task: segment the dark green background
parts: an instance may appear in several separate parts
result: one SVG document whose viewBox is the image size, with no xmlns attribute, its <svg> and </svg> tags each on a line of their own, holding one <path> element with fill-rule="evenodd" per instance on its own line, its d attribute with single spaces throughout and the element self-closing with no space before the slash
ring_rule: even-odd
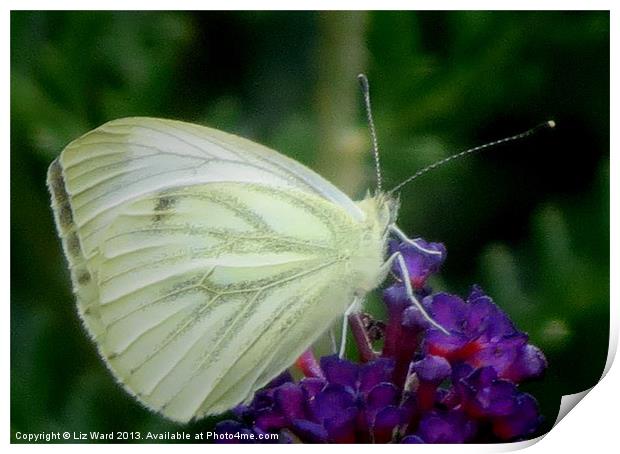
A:
<svg viewBox="0 0 620 454">
<path fill-rule="evenodd" d="M 160 431 L 180 428 L 148 412 L 121 391 L 98 358 L 77 318 L 65 265 L 53 227 L 45 181 L 46 167 L 70 140 L 108 120 L 131 115 L 169 117 L 206 124 L 254 139 L 301 160 L 358 197 L 375 184 L 362 106 L 355 77 L 363 69 L 370 77 L 386 187 L 392 187 L 421 167 L 457 151 L 519 132 L 551 118 L 557 120 L 557 129 L 446 166 L 417 180 L 402 192 L 401 229 L 411 234 L 446 243 L 449 254 L 437 287 L 463 294 L 471 283 L 480 283 L 547 354 L 550 366 L 544 380 L 524 386 L 538 397 L 548 425 L 555 420 L 561 395 L 580 391 L 597 383 L 607 356 L 609 316 L 609 14 L 605 12 L 382 12 L 362 13 L 264 12 L 213 13 L 13 12 L 11 16 L 11 414 L 12 432 L 146 430 Z M 202 421 L 185 429 L 198 432 L 213 423 Z"/>
</svg>

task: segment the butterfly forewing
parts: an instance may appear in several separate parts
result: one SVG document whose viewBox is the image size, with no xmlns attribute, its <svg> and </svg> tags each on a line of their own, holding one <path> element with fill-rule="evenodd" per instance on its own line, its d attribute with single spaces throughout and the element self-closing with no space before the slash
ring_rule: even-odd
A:
<svg viewBox="0 0 620 454">
<path fill-rule="evenodd" d="M 134 199 L 158 190 L 210 182 L 241 182 L 265 184 L 276 187 L 295 188 L 320 196 L 337 204 L 359 220 L 362 215 L 360 210 L 347 196 L 321 177 L 298 163 L 274 151 L 250 141 L 213 129 L 176 121 L 148 118 L 128 118 L 109 122 L 68 145 L 59 159 L 64 174 L 67 192 L 71 195 L 71 203 L 76 223 L 80 229 L 86 255 L 99 243 L 99 233 L 117 214 L 122 205 Z"/>
</svg>

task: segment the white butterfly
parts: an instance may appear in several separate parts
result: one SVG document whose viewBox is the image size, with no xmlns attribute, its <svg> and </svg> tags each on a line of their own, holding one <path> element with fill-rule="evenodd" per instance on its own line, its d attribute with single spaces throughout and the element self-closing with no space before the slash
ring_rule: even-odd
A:
<svg viewBox="0 0 620 454">
<path fill-rule="evenodd" d="M 105 362 L 121 385 L 144 405 L 170 419 L 182 422 L 225 411 L 245 400 L 290 365 L 337 320 L 360 307 L 366 293 L 381 285 L 394 261 L 399 265 L 410 299 L 423 311 L 413 294 L 404 261 L 398 253 L 386 258 L 386 245 L 390 234 L 417 246 L 416 241 L 409 239 L 396 227 L 397 201 L 383 191 L 356 203 L 323 178 L 301 164 L 261 145 L 214 129 L 176 121 L 151 118 L 126 118 L 107 123 L 70 143 L 48 169 L 48 181 L 56 223 L 69 264 L 79 315 Z"/>
</svg>

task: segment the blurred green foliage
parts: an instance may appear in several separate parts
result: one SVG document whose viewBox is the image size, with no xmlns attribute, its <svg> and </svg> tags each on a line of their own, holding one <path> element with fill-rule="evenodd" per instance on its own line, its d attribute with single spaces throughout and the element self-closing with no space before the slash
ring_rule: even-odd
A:
<svg viewBox="0 0 620 454">
<path fill-rule="evenodd" d="M 400 227 L 411 234 L 446 243 L 449 253 L 439 286 L 463 294 L 471 283 L 480 283 L 546 353 L 551 367 L 543 380 L 526 386 L 538 397 L 549 428 L 557 413 L 560 396 L 593 386 L 601 376 L 607 354 L 609 315 L 609 13 L 605 12 L 393 12 L 347 13 L 277 12 L 13 12 L 11 16 L 11 412 L 12 432 L 173 430 L 179 428 L 142 408 L 118 387 L 99 359 L 78 320 L 59 243 L 54 232 L 45 183 L 46 167 L 69 141 L 108 120 L 131 115 L 170 117 L 207 124 L 251 138 L 312 166 L 358 196 L 375 182 L 364 117 L 354 75 L 364 69 L 370 78 L 386 186 L 391 187 L 421 167 L 458 150 L 516 133 L 553 117 L 559 125 L 555 130 L 446 166 L 414 182 L 401 193 Z M 185 428 L 195 432 L 211 426 L 214 419 Z"/>
</svg>

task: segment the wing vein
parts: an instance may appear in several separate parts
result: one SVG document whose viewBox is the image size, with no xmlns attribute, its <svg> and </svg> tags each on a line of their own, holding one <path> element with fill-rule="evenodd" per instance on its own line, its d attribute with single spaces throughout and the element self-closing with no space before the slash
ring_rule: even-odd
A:
<svg viewBox="0 0 620 454">
<path fill-rule="evenodd" d="M 163 410 L 175 397 L 179 395 L 197 374 L 197 373 L 201 371 L 207 362 L 211 360 L 214 354 L 219 352 L 220 347 L 225 339 L 236 326 L 237 324 L 250 309 L 253 309 L 256 297 L 262 291 L 287 282 L 291 280 L 306 276 L 321 270 L 332 265 L 338 261 L 334 260 L 311 269 L 297 274 L 288 278 L 275 282 L 260 289 L 250 303 L 245 305 L 242 311 L 240 311 L 222 335 L 218 337 L 215 343 L 209 351 L 201 361 L 198 367 L 194 368 L 194 372 L 192 376 L 184 382 L 184 383 L 179 389 L 162 407 Z M 150 394 L 155 391 L 157 387 L 154 387 Z"/>
</svg>

